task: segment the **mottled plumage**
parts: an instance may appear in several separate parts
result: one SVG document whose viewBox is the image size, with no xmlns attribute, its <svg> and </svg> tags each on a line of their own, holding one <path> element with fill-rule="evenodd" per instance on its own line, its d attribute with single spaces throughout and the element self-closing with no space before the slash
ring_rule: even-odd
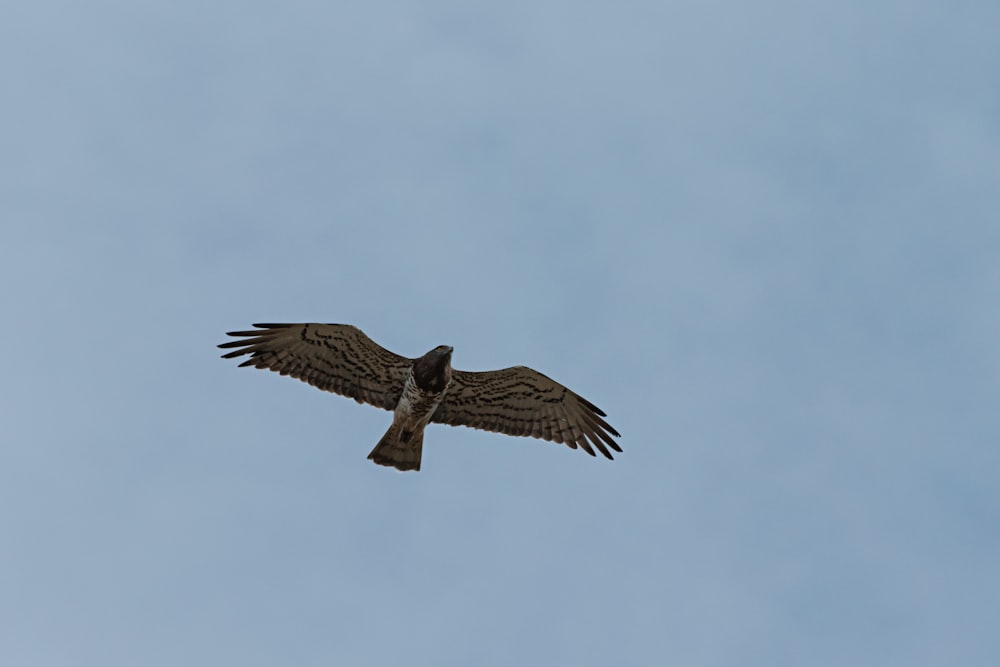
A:
<svg viewBox="0 0 1000 667">
<path fill-rule="evenodd" d="M 530 368 L 518 366 L 495 371 L 471 372 L 450 369 L 451 347 L 439 346 L 418 359 L 406 358 L 384 349 L 353 325 L 311 324 L 255 324 L 256 330 L 228 333 L 241 339 L 224 343 L 219 348 L 237 348 L 223 356 L 229 358 L 250 355 L 241 365 L 268 369 L 303 380 L 318 388 L 395 412 L 392 425 L 369 456 L 374 462 L 404 470 L 419 470 L 424 427 L 429 423 L 441 423 L 554 441 L 595 456 L 595 449 L 611 460 L 611 451 L 623 451 L 614 439 L 620 435 L 604 419 L 606 413 L 564 386 Z"/>
</svg>

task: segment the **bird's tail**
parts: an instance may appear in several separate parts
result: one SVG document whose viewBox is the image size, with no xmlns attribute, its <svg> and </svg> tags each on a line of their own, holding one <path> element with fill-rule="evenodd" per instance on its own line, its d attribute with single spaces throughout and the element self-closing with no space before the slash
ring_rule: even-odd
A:
<svg viewBox="0 0 1000 667">
<path fill-rule="evenodd" d="M 394 467 L 402 472 L 410 470 L 419 471 L 420 467 L 424 429 L 423 423 L 414 431 L 408 431 L 404 428 L 405 424 L 394 421 L 384 436 L 370 453 L 367 458 L 380 465 Z"/>
</svg>

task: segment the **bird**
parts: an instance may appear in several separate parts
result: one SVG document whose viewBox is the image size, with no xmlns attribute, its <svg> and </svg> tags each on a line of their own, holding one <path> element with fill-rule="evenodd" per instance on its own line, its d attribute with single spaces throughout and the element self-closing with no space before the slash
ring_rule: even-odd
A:
<svg viewBox="0 0 1000 667">
<path fill-rule="evenodd" d="M 608 459 L 622 450 L 615 438 L 621 435 L 605 421 L 606 413 L 584 398 L 536 370 L 523 366 L 480 372 L 454 370 L 451 366 L 453 347 L 441 344 L 417 359 L 401 356 L 379 345 L 356 326 L 345 324 L 299 323 L 265 323 L 252 325 L 254 330 L 226 332 L 235 339 L 217 346 L 228 351 L 221 358 L 230 359 L 250 355 L 239 366 L 269 370 L 298 379 L 318 388 L 393 412 L 392 423 L 367 458 L 377 464 L 405 471 L 420 471 L 424 430 L 429 423 L 438 423 L 553 441 L 595 456 L 595 449 Z"/>
</svg>

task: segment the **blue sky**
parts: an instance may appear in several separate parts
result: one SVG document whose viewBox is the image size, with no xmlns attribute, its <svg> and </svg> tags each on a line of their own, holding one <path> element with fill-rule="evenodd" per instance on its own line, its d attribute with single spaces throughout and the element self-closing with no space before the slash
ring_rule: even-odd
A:
<svg viewBox="0 0 1000 667">
<path fill-rule="evenodd" d="M 1000 52 L 998 3 L 790 2 L 463 3 L 41 2 L 9 7 L 0 26 L 0 270 L 6 364 L 0 398 L 0 663 L 7 665 L 513 665 L 995 665 L 1000 611 L 1000 353 Z M 422 472 L 402 475 L 364 460 L 389 423 L 388 413 L 217 358 L 224 333 L 260 321 L 353 322 L 392 350 L 414 357 L 441 343 L 455 346 L 454 366 L 473 371 L 527 363 L 601 405 L 622 435 L 623 454 L 611 463 L 547 443 L 437 425 L 427 430 Z"/>
</svg>

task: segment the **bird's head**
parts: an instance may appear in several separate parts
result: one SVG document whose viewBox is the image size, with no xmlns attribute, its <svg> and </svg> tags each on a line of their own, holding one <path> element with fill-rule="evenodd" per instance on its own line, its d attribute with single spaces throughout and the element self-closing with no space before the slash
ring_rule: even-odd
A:
<svg viewBox="0 0 1000 667">
<path fill-rule="evenodd" d="M 445 390 L 451 379 L 451 370 L 450 361 L 453 350 L 451 346 L 441 345 L 431 350 L 414 362 L 413 367 L 414 376 L 418 386 L 423 390 L 439 392 Z"/>
</svg>

